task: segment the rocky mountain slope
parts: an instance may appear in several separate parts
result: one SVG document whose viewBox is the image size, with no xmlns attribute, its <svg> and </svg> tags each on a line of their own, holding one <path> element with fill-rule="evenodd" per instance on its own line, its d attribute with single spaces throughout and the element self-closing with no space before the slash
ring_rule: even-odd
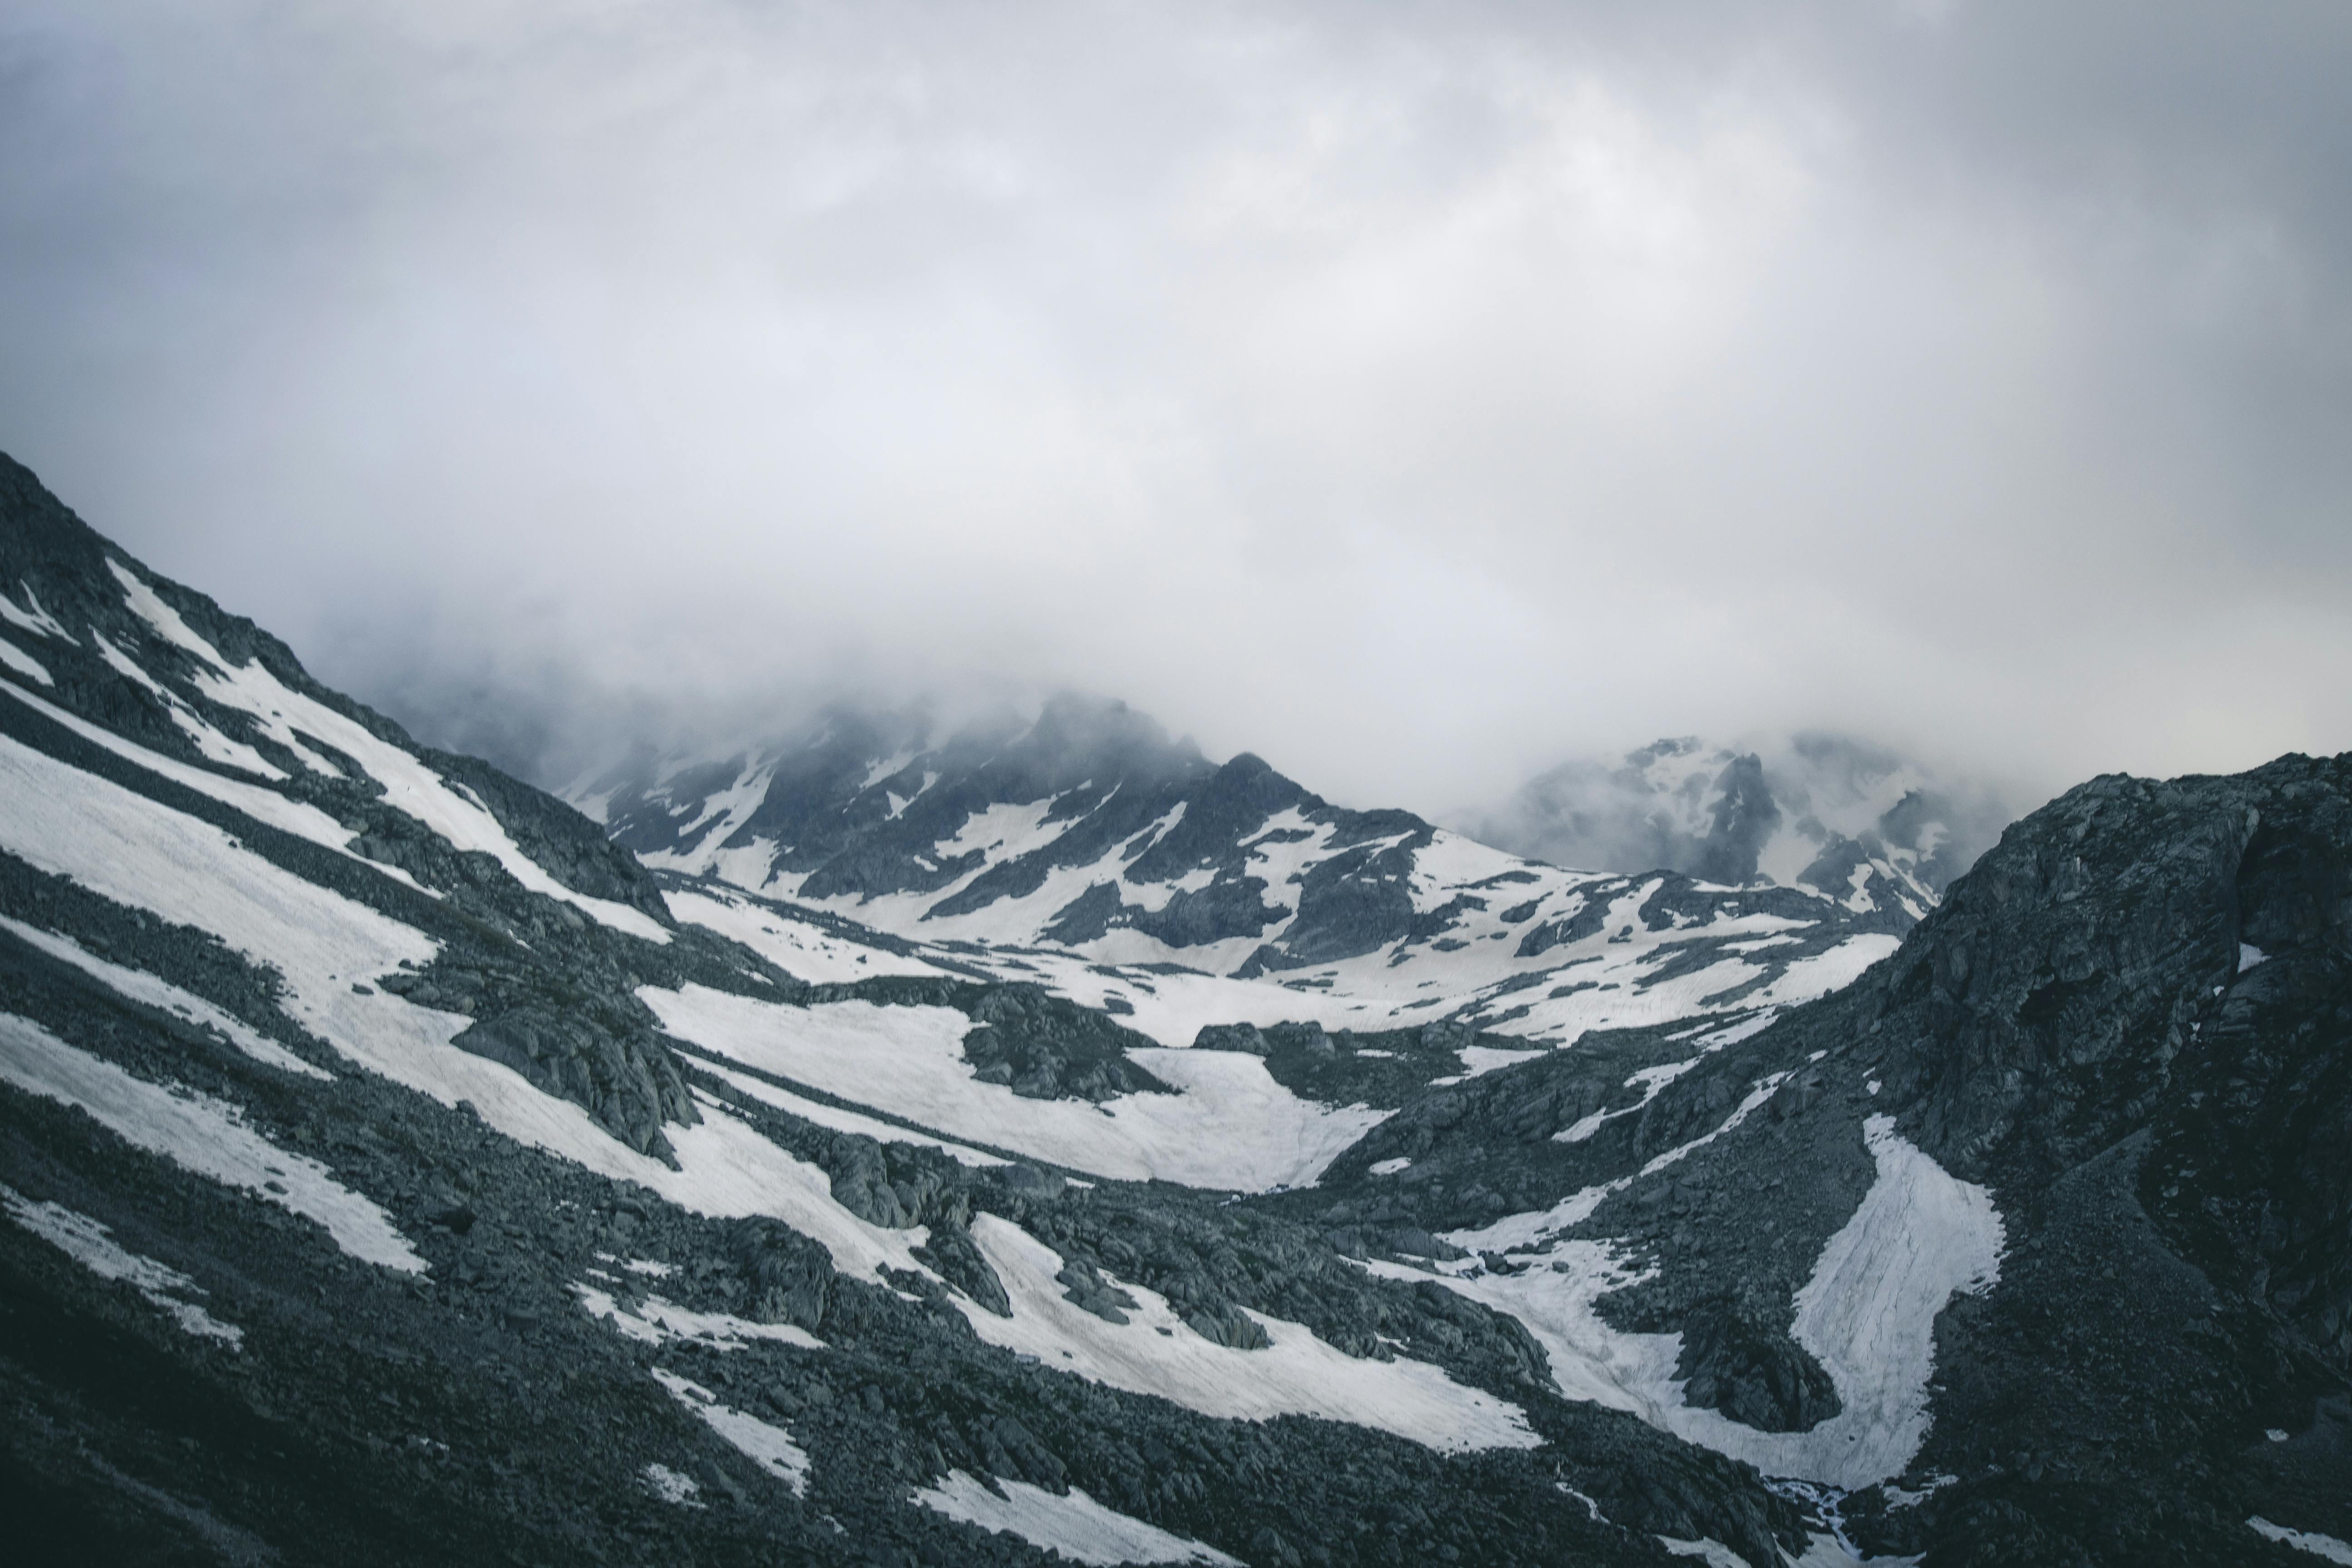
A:
<svg viewBox="0 0 2352 1568">
<path fill-rule="evenodd" d="M 1537 776 L 1497 807 L 1464 813 L 1456 825 L 1471 837 L 1521 855 L 1561 864 L 1632 872 L 1662 867 L 1712 881 L 1741 884 L 1755 880 L 1821 893 L 1899 933 L 1933 908 L 1947 886 L 1992 844 L 2014 814 L 1990 789 L 1946 781 L 1884 748 L 1835 734 L 1799 733 L 1749 751 L 1717 746 L 1692 737 L 1662 740 L 1620 758 L 1571 761 Z"/>
<path fill-rule="evenodd" d="M 1410 817 L 1340 812 L 1256 765 L 1199 763 L 1116 710 L 1055 711 L 909 795 L 848 742 L 810 810 L 709 807 L 731 784 L 607 800 L 622 837 L 693 820 L 633 858 L 570 806 L 406 735 L 309 679 L 281 644 L 121 554 L 9 464 L 0 474 L 0 1486 L 23 1550 L 68 1561 L 1557 1563 L 1916 1562 L 2297 1563 L 2347 1548 L 2352 760 L 2289 759 L 2239 779 L 2093 783 L 2017 826 L 1899 945 L 1804 894 L 1558 871 L 1470 848 Z M 1203 931 L 1137 923 L 1215 887 Z M 1100 729 L 1132 736 L 1130 771 L 1102 780 Z M 969 792 L 936 821 L 890 828 L 943 787 Z M 1044 930 L 1090 896 L 1103 927 Z M 1217 830 L 1150 858 L 1195 816 Z M 1074 729 L 1090 763 L 1051 771 Z"/>
</svg>

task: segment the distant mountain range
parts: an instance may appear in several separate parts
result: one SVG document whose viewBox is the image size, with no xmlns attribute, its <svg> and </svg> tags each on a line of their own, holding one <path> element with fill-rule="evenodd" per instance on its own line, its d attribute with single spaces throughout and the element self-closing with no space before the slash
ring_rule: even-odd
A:
<svg viewBox="0 0 2352 1568">
<path fill-rule="evenodd" d="M 1712 745 L 1696 738 L 1664 739 L 1617 759 L 1574 760 L 1541 773 L 1497 807 L 1462 813 L 1451 825 L 1485 843 L 1552 864 L 1624 871 L 1664 868 L 1712 882 L 1745 884 L 1757 879 L 1823 893 L 1858 913 L 1893 915 L 1902 930 L 1933 908 L 1946 887 L 1990 847 L 2016 813 L 1989 787 L 1940 780 L 1884 748 L 1843 736 L 1802 733 L 1746 750 Z"/>
</svg>

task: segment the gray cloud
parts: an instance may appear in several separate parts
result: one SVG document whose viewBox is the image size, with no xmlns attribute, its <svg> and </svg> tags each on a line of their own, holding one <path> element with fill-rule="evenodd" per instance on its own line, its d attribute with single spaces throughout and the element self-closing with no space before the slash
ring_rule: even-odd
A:
<svg viewBox="0 0 2352 1568">
<path fill-rule="evenodd" d="M 2352 445 L 2351 13 L 2339 5 L 1166 6 L 478 3 L 378 7 L 22 1 L 0 28 L 0 440 L 127 546 L 283 632 L 327 676 L 458 740 L 554 769 L 606 728 L 741 723 L 845 691 L 974 700 L 1071 683 L 1120 694 L 1217 752 L 1249 747 L 1339 798 L 1438 809 L 1499 795 L 1544 764 L 1671 734 L 1834 729 L 2042 789 L 2100 770 L 2234 769 L 2282 750 L 2352 746 Z"/>
</svg>

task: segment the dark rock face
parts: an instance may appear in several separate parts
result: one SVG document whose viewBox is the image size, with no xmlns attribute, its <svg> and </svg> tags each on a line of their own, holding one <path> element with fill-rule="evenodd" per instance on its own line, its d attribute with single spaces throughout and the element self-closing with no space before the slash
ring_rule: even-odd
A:
<svg viewBox="0 0 2352 1568">
<path fill-rule="evenodd" d="M 665 1121 L 691 1125 L 700 1120 L 672 1057 L 648 1035 L 617 1036 L 578 1014 L 526 1005 L 476 1023 L 457 1036 L 452 1044 L 517 1069 L 537 1088 L 585 1107 L 597 1121 L 635 1152 L 671 1160 L 671 1149 L 660 1128 Z"/>
<path fill-rule="evenodd" d="M 1683 1321 L 1684 1345 L 1677 1371 L 1688 1380 L 1685 1398 L 1692 1406 L 1718 1409 L 1735 1420 L 1764 1432 L 1806 1431 L 1839 1411 L 1842 1405 L 1829 1377 L 1815 1360 L 1788 1340 L 1758 1334 L 1723 1304 L 1695 1312 Z"/>
<path fill-rule="evenodd" d="M 1692 872 L 1701 880 L 1741 884 L 1756 879 L 1760 853 L 1783 816 L 1767 784 L 1759 757 L 1751 753 L 1734 757 L 1714 784 L 1720 795 L 1713 810 L 1713 820 Z"/>
<path fill-rule="evenodd" d="M 1008 1083 L 1015 1094 L 1033 1099 L 1076 1098 L 1100 1101 L 1136 1092 L 1168 1092 L 1168 1087 L 1127 1058 L 1123 1052 L 1139 1038 L 1106 1019 L 1032 985 L 989 987 L 977 997 L 970 1012 L 976 1026 L 964 1037 L 963 1049 L 982 1081 Z"/>
<path fill-rule="evenodd" d="M 812 988 L 812 1001 L 862 1000 L 898 1005 L 946 1006 L 964 1013 L 974 1022 L 961 1046 L 982 1082 L 1005 1085 L 1025 1099 L 1087 1099 L 1099 1103 L 1126 1094 L 1172 1091 L 1126 1054 L 1135 1048 L 1153 1048 L 1152 1042 L 1099 1012 L 1085 1008 L 1031 984 L 974 984 L 950 979 L 891 978 Z"/>
</svg>

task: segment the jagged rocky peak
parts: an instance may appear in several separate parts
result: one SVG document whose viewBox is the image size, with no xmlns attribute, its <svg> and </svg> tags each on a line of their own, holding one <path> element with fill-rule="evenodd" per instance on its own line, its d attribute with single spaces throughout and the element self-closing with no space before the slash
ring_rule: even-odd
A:
<svg viewBox="0 0 2352 1568">
<path fill-rule="evenodd" d="M 1453 826 L 1486 843 L 1556 864 L 1631 872 L 1664 868 L 1710 881 L 1741 884 L 1760 880 L 1823 893 L 1858 912 L 1883 912 L 1905 926 L 1934 907 L 1945 889 L 1990 845 L 2011 814 L 1994 792 L 1981 785 L 1948 780 L 1880 745 L 1816 731 L 1733 748 L 1686 736 L 1661 740 L 1622 757 L 1571 760 L 1540 774 L 1498 806 L 1459 814 Z"/>
</svg>

